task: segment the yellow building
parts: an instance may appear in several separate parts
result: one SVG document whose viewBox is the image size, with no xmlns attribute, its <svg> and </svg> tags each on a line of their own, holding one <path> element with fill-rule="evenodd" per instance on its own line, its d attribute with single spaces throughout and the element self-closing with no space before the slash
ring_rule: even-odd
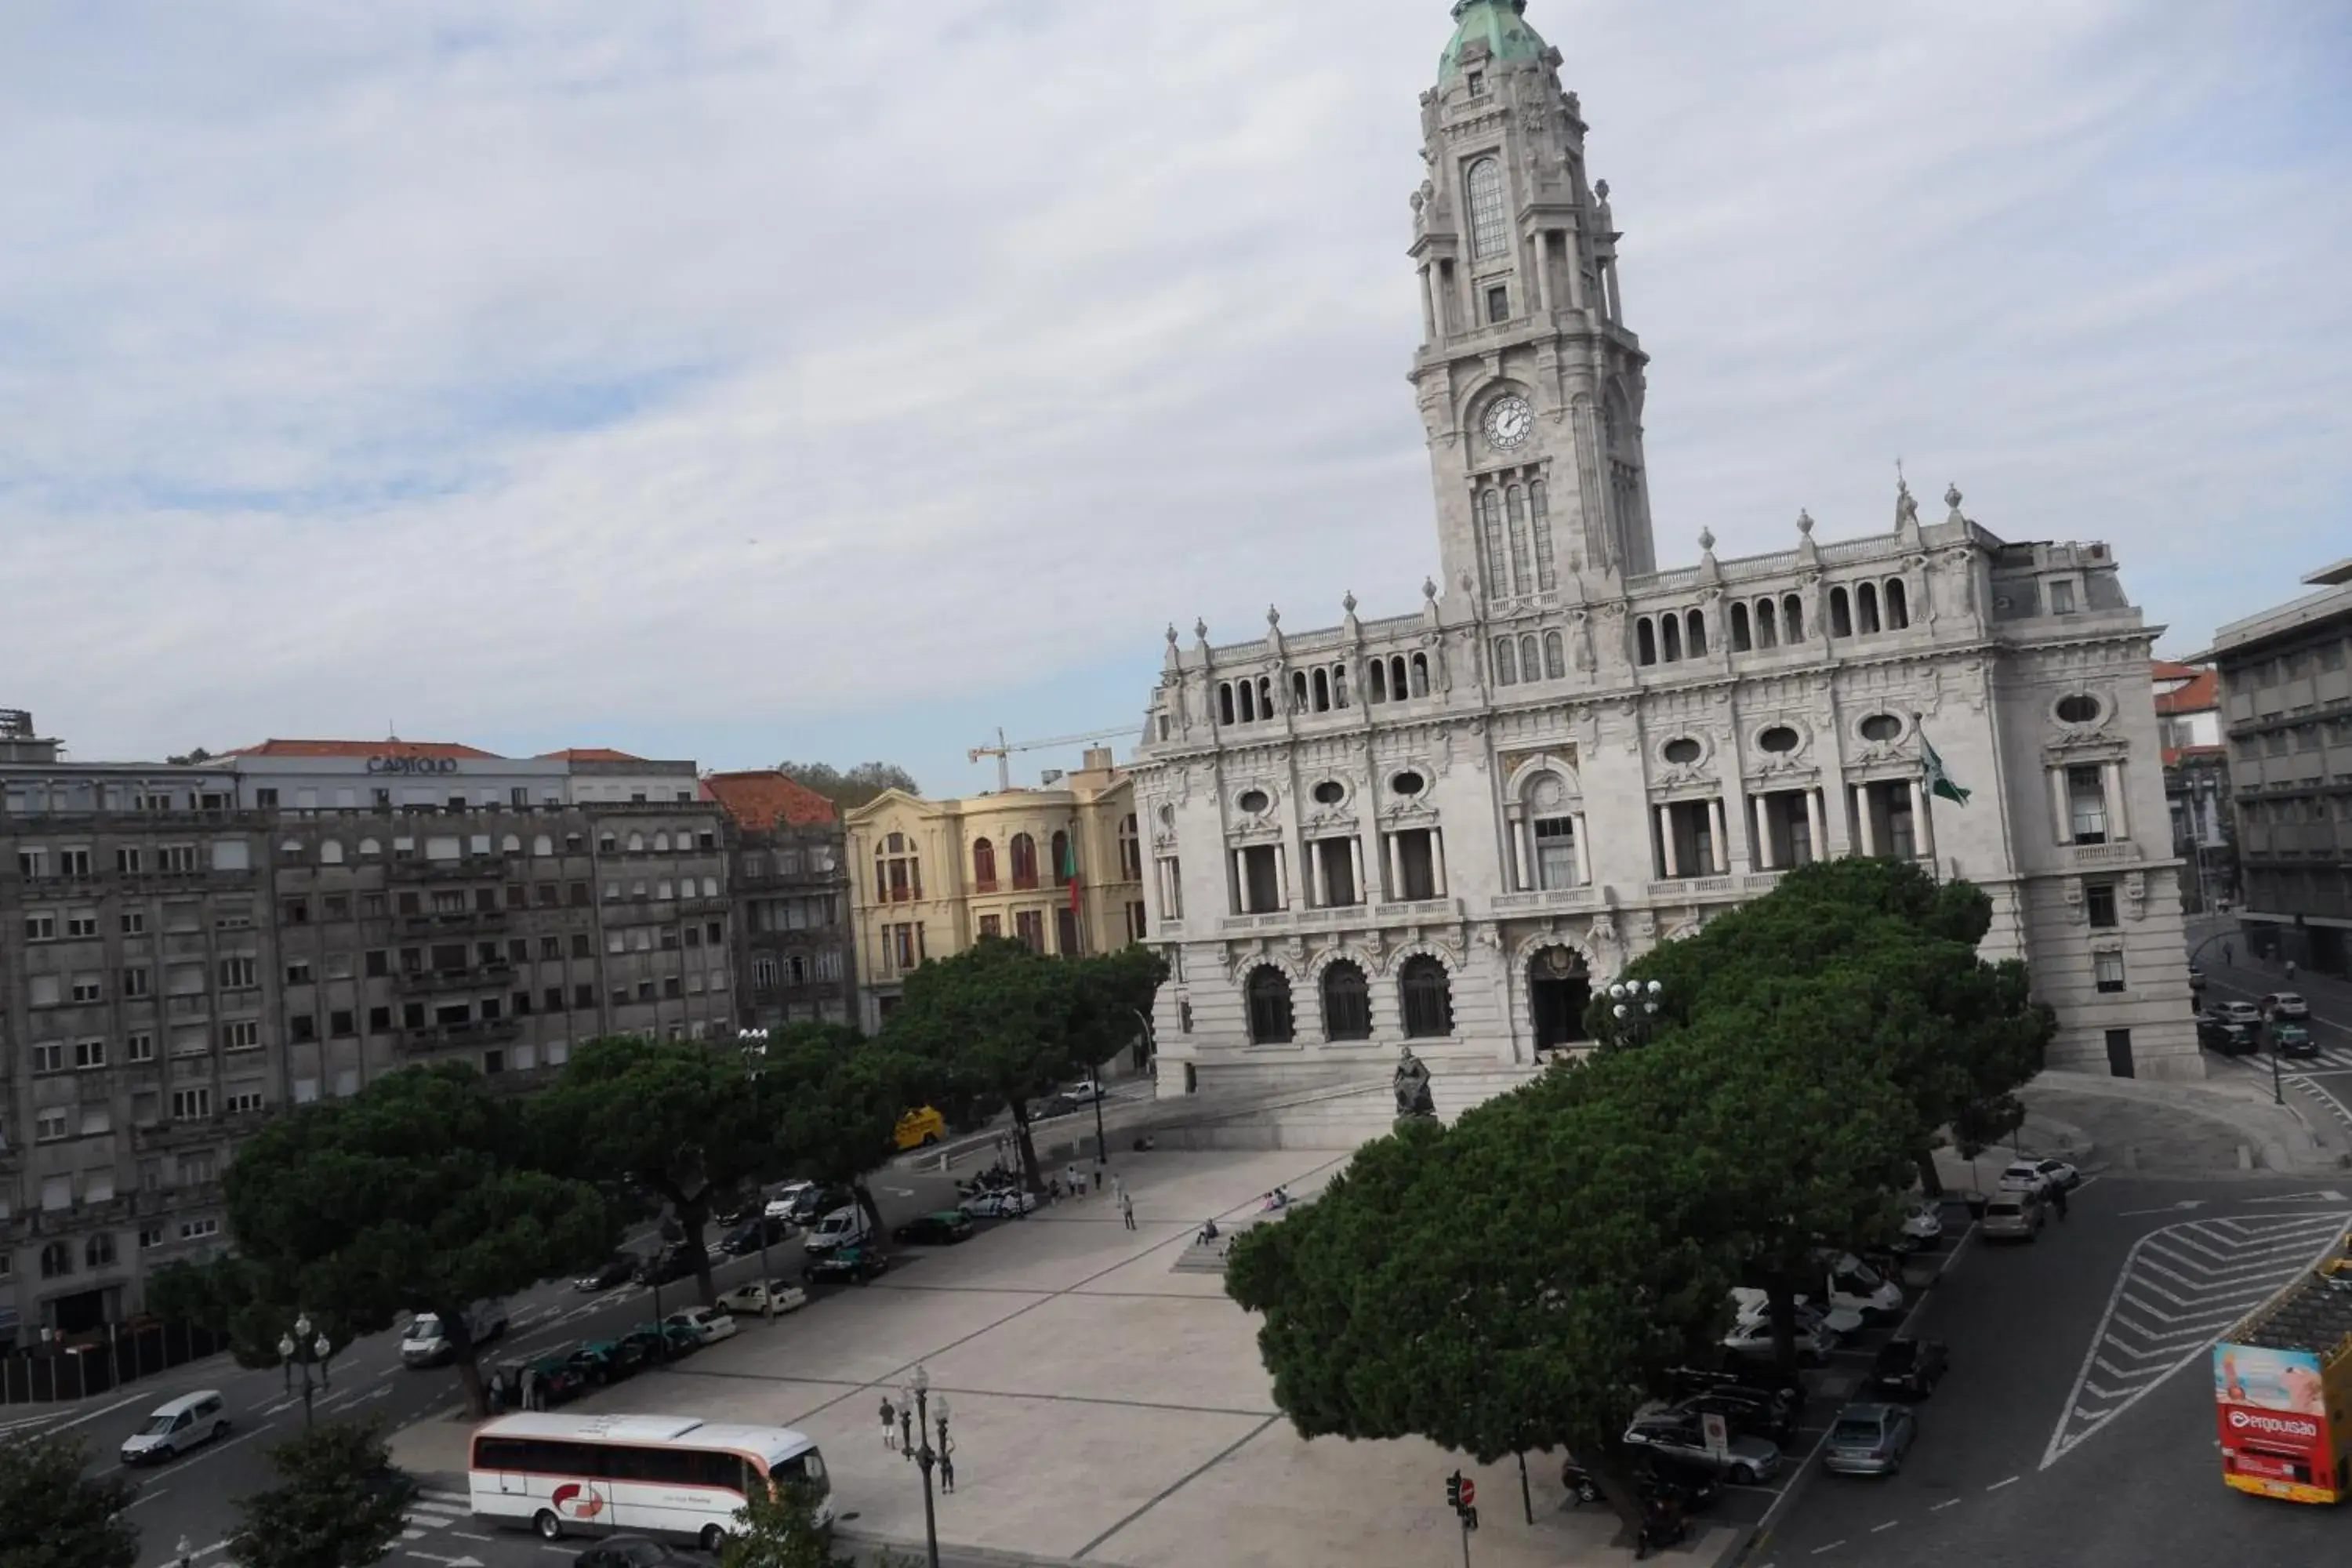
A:
<svg viewBox="0 0 2352 1568">
<path fill-rule="evenodd" d="M 1145 936 L 1140 845 L 1130 776 L 1114 766 L 1109 748 L 1087 750 L 1083 766 L 1049 788 L 1008 790 L 960 800 L 931 801 L 892 789 L 845 816 L 863 1026 L 874 1030 L 898 1002 L 905 975 L 927 959 L 951 955 L 988 934 L 1020 940 L 1040 952 L 1077 955 L 1114 951 Z"/>
</svg>

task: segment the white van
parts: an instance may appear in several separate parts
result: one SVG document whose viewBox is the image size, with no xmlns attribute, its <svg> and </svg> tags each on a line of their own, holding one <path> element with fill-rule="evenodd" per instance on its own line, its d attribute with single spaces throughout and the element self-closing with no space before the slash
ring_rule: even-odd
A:
<svg viewBox="0 0 2352 1568">
<path fill-rule="evenodd" d="M 827 1214 L 809 1233 L 804 1241 L 804 1251 L 811 1254 L 828 1252 L 843 1246 L 865 1244 L 870 1237 L 870 1228 L 861 1205 L 853 1204 Z"/>
<path fill-rule="evenodd" d="M 231 1423 L 226 1415 L 223 1396 L 219 1391 L 203 1389 L 158 1406 L 142 1427 L 121 1444 L 121 1459 L 125 1466 L 162 1462 L 201 1444 L 225 1436 Z"/>
<path fill-rule="evenodd" d="M 1832 1308 L 1852 1310 L 1871 1322 L 1899 1315 L 1906 1304 L 1902 1285 L 1884 1276 L 1853 1253 L 1843 1253 L 1826 1260 L 1826 1294 Z"/>
<path fill-rule="evenodd" d="M 456 1350 L 437 1313 L 419 1312 L 412 1320 L 399 1342 L 402 1363 L 412 1368 L 434 1367 L 454 1360 Z M 469 1342 L 478 1347 L 504 1335 L 509 1323 L 504 1301 L 493 1299 L 475 1303 L 466 1313 Z"/>
</svg>

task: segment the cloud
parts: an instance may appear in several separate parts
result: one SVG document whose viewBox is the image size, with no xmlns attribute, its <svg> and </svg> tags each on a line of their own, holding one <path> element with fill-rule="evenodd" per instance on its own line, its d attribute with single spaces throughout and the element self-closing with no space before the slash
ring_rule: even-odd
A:
<svg viewBox="0 0 2352 1568">
<path fill-rule="evenodd" d="M 933 780 L 992 722 L 1045 734 L 1132 719 L 1169 620 L 1244 637 L 1274 602 L 1294 629 L 1327 623 L 1351 587 L 1373 614 L 1409 608 L 1435 558 L 1428 474 L 1404 370 L 1419 331 L 1404 195 L 1419 180 L 1417 106 L 1447 26 L 1437 0 L 1326 8 L 1228 0 L 1112 7 L 1074 0 L 938 0 L 896 7 L 329 6 L 49 6 L 0 24 L 0 584 L 15 637 L 4 700 L 33 706 L 86 757 L 401 724 L 496 746 L 654 736 L 720 764 L 880 740 Z M 1719 6 L 1533 3 L 1528 18 L 1564 51 L 1621 223 L 1627 314 L 1653 357 L 1646 426 L 1662 561 L 1688 560 L 1705 526 L 1726 554 L 1781 548 L 1800 505 L 1832 537 L 1886 526 L 1897 454 L 1925 493 L 1958 480 L 1972 515 L 2008 537 L 2104 537 L 2174 647 L 2292 592 L 2300 572 L 2341 552 L 2351 308 L 2336 277 L 2351 236 L 2346 24 L 2292 3 Z"/>
</svg>

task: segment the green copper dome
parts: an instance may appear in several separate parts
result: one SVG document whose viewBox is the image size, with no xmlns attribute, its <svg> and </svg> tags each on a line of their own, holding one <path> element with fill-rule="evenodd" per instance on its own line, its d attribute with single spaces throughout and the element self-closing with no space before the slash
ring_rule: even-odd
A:
<svg viewBox="0 0 2352 1568">
<path fill-rule="evenodd" d="M 1453 14 L 1458 25 L 1441 57 L 1438 80 L 1441 87 L 1446 85 L 1461 69 L 1461 58 L 1466 46 L 1474 41 L 1484 42 L 1491 52 L 1491 65 L 1497 67 L 1539 58 L 1548 46 L 1524 19 L 1527 0 L 1457 0 Z"/>
</svg>

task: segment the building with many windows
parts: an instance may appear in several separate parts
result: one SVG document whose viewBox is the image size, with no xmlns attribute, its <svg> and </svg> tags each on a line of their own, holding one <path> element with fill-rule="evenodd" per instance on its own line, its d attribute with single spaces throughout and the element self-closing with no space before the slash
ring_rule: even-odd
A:
<svg viewBox="0 0 2352 1568">
<path fill-rule="evenodd" d="M 726 836 L 736 897 L 736 979 L 740 1022 L 746 1027 L 772 1027 L 806 1021 L 854 1022 L 856 1017 L 851 962 L 848 880 L 840 814 L 833 802 L 780 772 L 755 771 L 706 773 L 702 787 L 726 816 Z"/>
<path fill-rule="evenodd" d="M 2238 873 L 2227 750 L 2222 727 L 2218 674 L 2212 668 L 2158 660 L 2153 668 L 2168 805 L 2172 819 L 2174 853 L 2187 863 L 2180 881 L 2185 911 L 2210 911 L 2237 900 Z"/>
<path fill-rule="evenodd" d="M 733 1032 L 734 934 L 721 812 L 702 797 L 693 764 L 599 758 L 511 761 L 442 742 L 276 742 L 198 765 L 68 763 L 21 712 L 0 715 L 0 1342 L 22 1324 L 79 1331 L 134 1310 L 144 1269 L 220 1245 L 220 1174 L 239 1138 L 281 1107 L 352 1093 L 375 1076 L 410 1064 L 456 1059 L 520 1088 L 565 1059 L 572 1041 L 625 1031 L 677 1039 Z"/>
<path fill-rule="evenodd" d="M 2207 655 L 2219 670 L 2242 881 L 2242 919 L 2253 951 L 2338 976 L 2347 973 L 2347 931 L 2352 930 L 2352 559 L 2316 571 L 2303 580 L 2317 592 L 2220 628 Z"/>
<path fill-rule="evenodd" d="M 904 976 L 927 959 L 961 952 L 985 935 L 1018 940 L 1038 952 L 1071 956 L 1113 951 L 1146 935 L 1140 848 L 1130 777 L 1114 766 L 1108 748 L 1093 748 L 1081 768 L 1038 789 L 1013 789 L 957 800 L 929 801 L 893 789 L 845 815 L 863 1027 L 877 1028 L 902 994 Z"/>
<path fill-rule="evenodd" d="M 1825 856 L 1893 856 L 1985 888 L 1997 911 L 1986 955 L 2023 958 L 2059 1019 L 2053 1065 L 2163 1078 L 2199 1078 L 2150 669 L 2153 628 L 2130 604 L 2106 544 L 2006 542 L 1966 516 L 1956 487 L 1933 521 L 1899 482 L 1888 531 L 1825 543 L 1801 511 L 1789 550 L 1724 560 L 1702 527 L 1696 564 L 1657 567 L 1642 438 L 1647 360 L 1621 307 L 1618 231 L 1606 183 L 1589 178 L 1584 110 L 1517 0 L 1463 0 L 1421 117 L 1427 178 L 1410 198 L 1423 333 L 1409 373 L 1428 436 L 1440 567 L 1408 613 L 1361 618 L 1351 593 L 1338 625 L 1294 631 L 1270 608 L 1262 635 L 1225 642 L 1171 629 L 1135 771 L 1152 928 L 1172 967 L 1156 1020 L 1161 1070 L 1200 1088 L 1378 1078 L 1408 1043 L 1441 1074 L 1495 1088 L 1580 1036 L 1585 1002 L 1631 960 L 1772 886 L 1786 868 Z M 1932 749 L 1968 802 L 1934 797 Z"/>
</svg>

